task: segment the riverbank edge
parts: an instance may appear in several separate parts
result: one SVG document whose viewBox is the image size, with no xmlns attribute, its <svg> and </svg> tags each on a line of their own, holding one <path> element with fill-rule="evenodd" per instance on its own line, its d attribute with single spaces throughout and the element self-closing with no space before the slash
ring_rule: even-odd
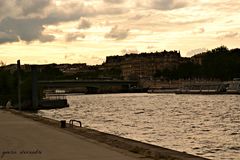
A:
<svg viewBox="0 0 240 160">
<path fill-rule="evenodd" d="M 188 154 L 184 152 L 181 152 L 165 148 L 159 146 L 153 145 L 138 141 L 106 133 L 102 132 L 92 129 L 82 127 L 70 127 L 68 123 L 65 129 L 64 127 L 63 129 L 68 131 L 82 136 L 92 140 L 109 145 L 109 146 L 129 151 L 130 152 L 142 155 L 146 157 L 151 158 L 157 160 L 208 160 L 208 159 Z M 9 109 L 8 111 L 9 111 L 14 114 L 22 116 L 26 118 L 28 118 L 38 122 L 58 128 L 60 127 L 60 121 L 55 120 L 37 115 L 34 113 L 18 111 L 18 110 Z"/>
</svg>

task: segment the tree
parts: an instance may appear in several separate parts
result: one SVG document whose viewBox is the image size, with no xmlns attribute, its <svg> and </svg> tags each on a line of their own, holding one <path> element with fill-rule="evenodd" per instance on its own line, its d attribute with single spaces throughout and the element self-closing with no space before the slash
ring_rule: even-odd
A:
<svg viewBox="0 0 240 160">
<path fill-rule="evenodd" d="M 2 66 L 6 66 L 6 62 L 5 64 L 1 59 L 0 62 L 0 68 Z"/>
</svg>

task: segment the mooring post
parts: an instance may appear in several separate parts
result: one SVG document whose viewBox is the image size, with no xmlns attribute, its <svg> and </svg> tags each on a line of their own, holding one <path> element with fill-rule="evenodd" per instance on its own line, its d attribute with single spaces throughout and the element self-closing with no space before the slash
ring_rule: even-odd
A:
<svg viewBox="0 0 240 160">
<path fill-rule="evenodd" d="M 31 66 L 32 78 L 32 107 L 33 111 L 36 111 L 37 110 L 38 102 L 37 86 L 37 69 L 35 65 L 33 65 Z"/>
<path fill-rule="evenodd" d="M 22 110 L 21 105 L 21 71 L 20 60 L 17 60 L 17 68 L 18 82 L 18 109 L 21 110 Z"/>
</svg>

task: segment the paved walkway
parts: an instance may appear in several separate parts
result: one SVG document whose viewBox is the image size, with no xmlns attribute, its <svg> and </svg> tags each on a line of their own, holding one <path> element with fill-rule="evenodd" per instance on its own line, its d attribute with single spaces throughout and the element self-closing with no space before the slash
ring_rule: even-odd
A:
<svg viewBox="0 0 240 160">
<path fill-rule="evenodd" d="M 16 115 L 4 110 L 0 110 L 0 160 L 24 160 L 28 159 L 35 160 L 134 160 L 138 159 L 147 160 L 140 155 L 136 155 L 129 152 L 117 149 L 112 148 L 106 145 L 87 139 L 84 137 L 71 133 L 60 128 L 56 128 Z"/>
</svg>

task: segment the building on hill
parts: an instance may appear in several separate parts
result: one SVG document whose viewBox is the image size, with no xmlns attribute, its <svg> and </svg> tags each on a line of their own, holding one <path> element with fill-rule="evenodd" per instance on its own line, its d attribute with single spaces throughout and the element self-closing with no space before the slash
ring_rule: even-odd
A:
<svg viewBox="0 0 240 160">
<path fill-rule="evenodd" d="M 179 52 L 175 51 L 171 52 L 165 52 L 167 51 L 163 52 L 159 52 L 153 53 L 146 54 L 148 53 L 143 53 L 138 56 L 134 55 L 135 56 L 126 56 L 125 60 L 122 64 L 122 72 L 124 79 L 152 79 L 157 70 L 170 69 L 170 70 L 176 68 L 179 64 L 181 57 Z"/>
<path fill-rule="evenodd" d="M 106 62 L 102 65 L 101 69 L 104 70 L 115 68 L 120 68 L 122 72 L 122 75 L 123 79 L 127 80 L 134 79 L 152 79 L 157 70 L 172 69 L 176 68 L 181 63 L 186 60 L 180 56 L 180 52 L 176 51 L 172 51 L 168 52 L 166 51 L 162 51 L 164 52 L 147 53 L 135 54 L 127 54 L 123 56 L 111 56 L 106 58 Z"/>
<path fill-rule="evenodd" d="M 121 65 L 124 60 L 124 57 L 122 56 L 110 56 L 106 57 L 106 62 L 104 62 L 100 67 L 99 65 L 99 70 L 109 70 L 119 68 L 121 68 Z"/>
<path fill-rule="evenodd" d="M 56 68 L 57 68 L 66 75 L 71 75 L 75 74 L 79 72 L 83 72 L 87 70 L 88 68 L 87 64 L 85 63 L 77 63 L 73 64 L 61 64 L 56 66 Z"/>
</svg>

